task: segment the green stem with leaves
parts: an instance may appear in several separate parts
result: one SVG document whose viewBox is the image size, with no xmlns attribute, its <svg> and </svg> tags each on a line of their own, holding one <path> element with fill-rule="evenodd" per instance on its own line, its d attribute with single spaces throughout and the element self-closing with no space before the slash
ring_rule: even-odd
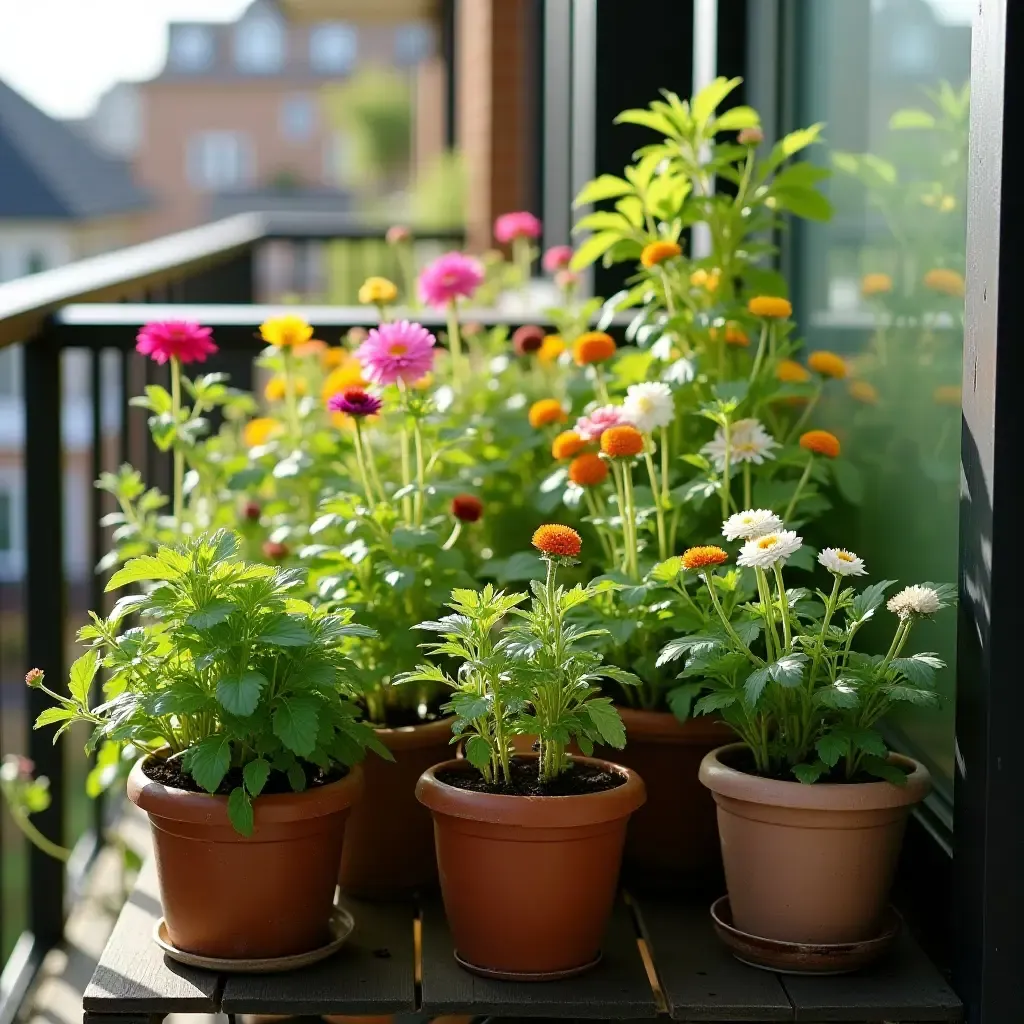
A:
<svg viewBox="0 0 1024 1024">
<path fill-rule="evenodd" d="M 760 372 L 765 355 L 767 347 L 769 332 L 769 322 L 763 319 L 758 347 L 749 380 L 752 383 L 756 380 Z"/>
<path fill-rule="evenodd" d="M 659 561 L 663 561 L 669 557 L 665 515 L 665 510 L 662 502 L 661 491 L 653 458 L 649 448 L 649 444 L 645 444 L 644 458 L 648 471 L 653 496 L 655 504 L 658 541 L 659 549 Z"/>
<path fill-rule="evenodd" d="M 721 486 L 721 511 L 723 520 L 728 519 L 730 512 L 731 494 L 731 422 L 726 416 L 722 425 L 724 440 L 724 455 L 723 474 Z"/>
<path fill-rule="evenodd" d="M 724 612 L 713 583 L 714 575 L 710 570 L 701 574 L 704 580 L 710 595 L 712 603 L 727 633 L 739 652 L 744 653 L 755 667 L 760 667 L 764 664 L 760 658 L 756 656 L 742 640 L 736 632 L 729 619 Z"/>
<path fill-rule="evenodd" d="M 181 363 L 177 356 L 172 356 L 170 362 L 172 402 L 172 414 L 175 430 L 173 456 L 174 479 L 173 484 L 173 510 L 176 526 L 180 530 L 183 524 L 184 498 L 184 452 L 181 439 L 178 434 L 181 408 Z"/>
<path fill-rule="evenodd" d="M 800 496 L 810 477 L 812 471 L 814 458 L 811 454 L 800 479 L 782 518 L 787 523 L 796 508 Z"/>
<path fill-rule="evenodd" d="M 458 304 L 456 299 L 452 299 L 447 308 L 447 328 L 450 354 L 452 362 L 452 376 L 457 387 L 462 383 L 464 375 L 464 357 L 458 311 Z"/>
<path fill-rule="evenodd" d="M 354 445 L 358 469 L 369 509 L 375 505 L 373 491 L 367 470 L 360 418 L 354 416 L 355 430 L 355 441 Z"/>
</svg>

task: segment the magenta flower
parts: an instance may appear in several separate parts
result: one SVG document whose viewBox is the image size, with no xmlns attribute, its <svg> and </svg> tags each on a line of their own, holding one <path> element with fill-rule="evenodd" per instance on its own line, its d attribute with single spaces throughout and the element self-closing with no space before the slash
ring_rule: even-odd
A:
<svg viewBox="0 0 1024 1024">
<path fill-rule="evenodd" d="M 383 404 L 380 398 L 360 388 L 351 387 L 333 395 L 328 400 L 327 407 L 330 412 L 340 413 L 359 418 L 379 414 Z"/>
<path fill-rule="evenodd" d="M 168 321 L 147 323 L 137 334 L 136 351 L 148 356 L 159 364 L 164 364 L 176 357 L 180 363 L 204 362 L 209 355 L 219 351 L 211 339 L 212 329 L 190 321 Z"/>
<path fill-rule="evenodd" d="M 509 243 L 519 238 L 536 239 L 540 237 L 542 228 L 541 223 L 533 214 L 526 211 L 520 211 L 500 215 L 496 220 L 494 226 L 494 237 L 501 244 Z"/>
<path fill-rule="evenodd" d="M 628 422 L 621 407 L 607 405 L 598 408 L 577 420 L 574 430 L 583 440 L 588 442 L 598 440 L 603 432 L 610 428 L 627 424 Z"/>
<path fill-rule="evenodd" d="M 556 245 L 547 249 L 543 256 L 542 263 L 543 269 L 551 275 L 568 267 L 573 255 L 573 247 L 566 245 Z"/>
<path fill-rule="evenodd" d="M 422 271 L 419 280 L 420 299 L 432 307 L 441 308 L 460 298 L 471 298 L 484 280 L 484 270 L 477 260 L 458 252 L 451 252 L 438 257 Z"/>
<path fill-rule="evenodd" d="M 435 353 L 436 338 L 421 324 L 404 321 L 385 323 L 370 331 L 367 338 L 355 353 L 362 366 L 364 375 L 369 380 L 379 385 L 389 385 L 401 381 L 408 384 L 415 383 L 431 370 Z"/>
</svg>

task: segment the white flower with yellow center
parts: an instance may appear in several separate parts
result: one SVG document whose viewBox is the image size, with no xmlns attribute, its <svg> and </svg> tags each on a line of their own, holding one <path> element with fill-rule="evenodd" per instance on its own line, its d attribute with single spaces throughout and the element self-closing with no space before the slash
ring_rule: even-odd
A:
<svg viewBox="0 0 1024 1024">
<path fill-rule="evenodd" d="M 772 449 L 780 447 L 775 440 L 764 428 L 759 420 L 751 418 L 736 421 L 730 427 L 729 461 L 732 466 L 742 463 L 752 463 L 760 466 L 767 459 L 774 459 Z M 726 446 L 724 430 L 720 427 L 716 431 L 714 438 L 701 449 L 702 453 L 711 459 L 719 472 L 724 471 Z"/>
<path fill-rule="evenodd" d="M 744 544 L 737 559 L 737 564 L 746 567 L 767 569 L 779 563 L 783 563 L 802 546 L 802 538 L 793 531 L 781 530 L 750 539 Z"/>
<path fill-rule="evenodd" d="M 864 560 L 853 553 L 843 549 L 825 548 L 818 555 L 818 562 L 828 570 L 838 576 L 867 575 Z"/>
<path fill-rule="evenodd" d="M 891 598 L 887 604 L 888 610 L 902 619 L 906 619 L 912 616 L 926 616 L 936 613 L 943 605 L 939 594 L 932 588 L 919 585 L 913 585 L 907 587 Z"/>
<path fill-rule="evenodd" d="M 750 509 L 733 514 L 723 523 L 722 532 L 728 541 L 733 541 L 738 539 L 747 540 L 782 530 L 784 524 L 782 519 L 769 509 Z"/>
<path fill-rule="evenodd" d="M 675 408 L 671 390 L 667 384 L 659 382 L 645 382 L 629 386 L 623 404 L 623 412 L 627 421 L 643 433 L 651 433 L 656 429 L 670 425 L 675 417 Z"/>
</svg>

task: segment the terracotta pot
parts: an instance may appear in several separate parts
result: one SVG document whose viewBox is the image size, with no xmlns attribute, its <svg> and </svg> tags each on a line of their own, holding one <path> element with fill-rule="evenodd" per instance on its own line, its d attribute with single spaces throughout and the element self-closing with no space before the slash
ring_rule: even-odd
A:
<svg viewBox="0 0 1024 1024">
<path fill-rule="evenodd" d="M 707 754 L 700 767 L 700 781 L 712 791 L 718 807 L 718 822 L 733 923 L 737 929 L 761 938 L 798 943 L 848 943 L 866 941 L 876 936 L 886 906 L 908 812 L 930 791 L 930 776 L 921 763 L 894 753 L 890 761 L 909 772 L 905 786 L 882 781 L 857 784 L 805 784 L 759 777 L 729 767 L 726 762 L 745 748 L 734 743 Z"/>
<path fill-rule="evenodd" d="M 698 770 L 705 754 L 735 737 L 731 729 L 715 719 L 700 717 L 682 723 L 670 712 L 639 710 L 618 706 L 628 737 L 623 751 L 600 748 L 596 753 L 636 771 L 646 783 L 647 801 L 631 820 L 624 855 L 624 872 L 632 886 L 679 889 L 706 888 L 712 878 L 720 878 L 721 863 L 713 797 L 698 781 Z"/>
<path fill-rule="evenodd" d="M 269 958 L 302 953 L 322 946 L 329 939 L 328 924 L 333 904 L 346 821 L 351 806 L 363 792 L 362 770 L 356 765 L 342 780 L 298 793 L 265 795 L 254 801 L 255 832 L 247 838 L 234 831 L 227 814 L 227 798 L 166 787 L 147 778 L 139 760 L 128 777 L 127 796 L 150 816 L 163 912 L 171 942 L 180 949 L 200 955 L 227 958 Z"/>
<path fill-rule="evenodd" d="M 447 785 L 437 779 L 438 771 L 476 771 L 465 761 L 451 760 L 425 771 L 416 788 L 416 797 L 433 812 L 437 855 L 446 915 L 454 937 L 458 957 L 468 966 L 499 974 L 525 977 L 581 970 L 596 960 L 615 896 L 628 817 L 645 801 L 644 783 L 633 771 L 593 758 L 576 759 L 627 776 L 624 785 L 605 792 L 555 797 L 522 797 L 476 793 Z"/>
<path fill-rule="evenodd" d="M 366 797 L 353 810 L 347 826 L 338 882 L 347 893 L 363 899 L 402 898 L 421 888 L 437 885 L 437 871 L 432 824 L 429 812 L 417 802 L 414 792 L 418 778 L 427 768 L 450 756 L 451 718 L 409 727 L 375 730 L 378 737 L 394 756 L 394 763 L 370 753 L 362 764 Z"/>
</svg>

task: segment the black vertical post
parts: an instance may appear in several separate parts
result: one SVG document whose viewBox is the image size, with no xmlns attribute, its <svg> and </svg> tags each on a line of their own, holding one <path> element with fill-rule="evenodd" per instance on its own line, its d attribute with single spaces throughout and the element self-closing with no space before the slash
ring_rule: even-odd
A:
<svg viewBox="0 0 1024 1024">
<path fill-rule="evenodd" d="M 105 597 L 104 588 L 106 575 L 97 571 L 97 566 L 103 554 L 104 534 L 100 521 L 104 513 L 103 502 L 104 493 L 95 484 L 104 469 L 104 402 L 102 365 L 103 361 L 103 349 L 90 351 L 91 442 L 91 486 L 89 502 L 90 528 L 89 563 L 90 595 L 89 607 L 101 615 L 105 614 Z M 103 834 L 105 803 L 102 794 L 92 802 L 92 828 L 98 839 Z M 94 704 L 99 702 L 102 679 L 98 672 L 90 699 Z"/>
<path fill-rule="evenodd" d="M 1024 195 L 1020 190 L 1016 147 L 1012 144 L 1024 116 L 1024 6 L 1016 0 L 978 0 L 971 63 L 970 162 L 968 200 L 966 331 L 964 354 L 959 618 L 956 733 L 957 759 L 954 836 L 956 985 L 966 1005 L 968 1024 L 1002 1024 L 1019 1018 L 1024 999 L 1020 910 L 1024 902 L 1024 800 L 1020 724 L 1024 717 L 1024 691 L 1020 679 L 1020 626 L 1024 612 L 1024 598 L 1014 553 L 1019 548 L 1024 415 L 1019 396 L 1024 366 L 1024 350 L 1019 342 L 1021 252 L 1024 245 Z"/>
<path fill-rule="evenodd" d="M 23 346 L 24 444 L 25 473 L 27 665 L 43 669 L 51 686 L 59 690 L 65 686 L 64 630 L 65 624 L 65 591 L 63 553 L 63 479 L 61 353 L 52 335 L 46 329 Z M 48 946 L 60 940 L 64 916 L 65 865 L 32 846 L 29 850 L 29 927 L 37 941 Z M 36 816 L 35 823 L 53 842 L 64 842 L 65 781 L 63 743 L 53 744 L 52 729 L 30 732 L 29 753 L 38 773 L 50 778 L 51 806 Z M 29 690 L 28 708 L 30 723 L 52 702 L 41 690 Z"/>
<path fill-rule="evenodd" d="M 441 50 L 445 68 L 445 145 L 447 150 L 453 150 L 457 144 L 457 125 L 456 40 L 456 0 L 441 0 L 440 9 L 440 26 Z"/>
</svg>

